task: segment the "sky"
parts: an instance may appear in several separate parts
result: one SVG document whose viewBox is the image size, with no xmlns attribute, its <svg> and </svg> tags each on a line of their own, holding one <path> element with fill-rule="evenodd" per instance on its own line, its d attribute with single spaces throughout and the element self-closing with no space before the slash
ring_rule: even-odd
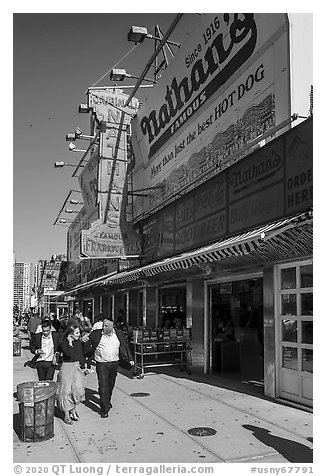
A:
<svg viewBox="0 0 326 476">
<path fill-rule="evenodd" d="M 54 169 L 54 161 L 63 161 L 76 165 L 83 154 L 70 152 L 65 137 L 67 133 L 73 133 L 78 125 L 85 134 L 89 134 L 89 114 L 78 114 L 78 105 L 87 102 L 85 93 L 88 87 L 94 85 L 101 86 L 112 85 L 108 75 L 97 83 L 100 78 L 115 65 L 132 49 L 134 50 L 118 66 L 137 76 L 143 69 L 153 50 L 154 43 L 150 40 L 134 49 L 134 44 L 127 41 L 127 33 L 132 25 L 147 26 L 149 31 L 157 23 L 165 32 L 176 14 L 54 14 L 17 14 L 13 17 L 13 127 L 14 131 L 13 152 L 13 216 L 14 232 L 13 241 L 16 260 L 35 262 L 40 259 L 49 259 L 53 253 L 65 252 L 67 228 L 53 224 L 70 189 L 79 189 L 78 179 L 71 176 L 75 168 L 69 167 Z M 87 142 L 79 140 L 75 146 L 80 149 L 87 148 Z"/>
<path fill-rule="evenodd" d="M 66 252 L 66 226 L 52 226 L 70 190 L 79 188 L 77 178 L 72 176 L 74 167 L 54 168 L 55 161 L 77 164 L 83 154 L 70 152 L 65 137 L 79 126 L 85 134 L 89 134 L 89 114 L 78 114 L 78 105 L 86 102 L 86 89 L 92 85 L 101 86 L 112 85 L 108 74 L 101 79 L 114 66 L 120 67 L 135 75 L 140 75 L 153 51 L 153 42 L 148 40 L 135 48 L 134 44 L 127 41 L 127 34 L 131 25 L 146 26 L 150 32 L 157 23 L 165 33 L 176 13 L 129 13 L 71 13 L 26 13 L 13 13 L 13 247 L 16 261 L 36 262 L 40 259 L 48 259 L 55 253 Z M 296 77 L 300 76 L 301 90 L 297 97 L 305 97 L 305 104 L 295 111 L 307 115 L 309 104 L 309 86 L 312 82 L 312 65 L 311 42 L 312 22 L 304 15 L 295 15 L 299 26 L 295 31 L 306 32 L 297 36 L 296 43 L 300 55 L 305 54 L 305 69 L 296 71 Z M 183 39 L 177 31 L 182 31 L 182 22 L 170 38 L 176 41 Z M 75 146 L 82 149 L 87 147 L 87 142 L 79 140 Z M 301 75 L 310 70 L 310 78 L 304 83 Z M 141 100 L 144 90 L 135 95 Z"/>
</svg>

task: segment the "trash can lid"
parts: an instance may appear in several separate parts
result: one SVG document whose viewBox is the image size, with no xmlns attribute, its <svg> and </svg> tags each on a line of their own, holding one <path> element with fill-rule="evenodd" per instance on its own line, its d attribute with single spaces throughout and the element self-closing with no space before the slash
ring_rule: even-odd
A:
<svg viewBox="0 0 326 476">
<path fill-rule="evenodd" d="M 49 398 L 56 393 L 57 387 L 57 383 L 50 380 L 40 381 L 39 382 L 35 381 L 24 382 L 17 385 L 17 392 L 18 400 L 23 403 L 27 402 L 31 403 L 32 402 L 38 402 Z"/>
</svg>

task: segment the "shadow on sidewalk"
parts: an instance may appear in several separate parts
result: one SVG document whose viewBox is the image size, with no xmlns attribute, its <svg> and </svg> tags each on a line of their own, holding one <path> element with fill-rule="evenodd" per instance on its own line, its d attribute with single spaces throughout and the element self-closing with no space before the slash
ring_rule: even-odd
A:
<svg viewBox="0 0 326 476">
<path fill-rule="evenodd" d="M 275 436 L 270 434 L 270 430 L 252 425 L 245 424 L 241 426 L 246 429 L 252 431 L 253 435 L 254 436 L 265 445 L 273 448 L 287 460 L 290 462 L 299 463 L 313 463 L 313 451 L 308 447 L 302 444 L 288 439 Z"/>
<path fill-rule="evenodd" d="M 99 399 L 97 391 L 94 390 L 87 387 L 85 389 L 85 401 L 81 403 L 96 413 L 99 413 L 100 409 L 100 399 Z"/>
<path fill-rule="evenodd" d="M 264 395 L 264 385 L 263 380 L 249 379 L 239 377 L 237 374 L 209 374 L 193 373 L 189 374 L 176 368 L 168 367 L 164 367 L 155 369 L 155 374 L 164 375 L 180 379 L 187 380 L 199 383 L 203 383 L 217 387 L 242 393 L 264 399 L 270 401 L 272 400 Z M 154 373 L 153 369 L 150 373 Z"/>
</svg>

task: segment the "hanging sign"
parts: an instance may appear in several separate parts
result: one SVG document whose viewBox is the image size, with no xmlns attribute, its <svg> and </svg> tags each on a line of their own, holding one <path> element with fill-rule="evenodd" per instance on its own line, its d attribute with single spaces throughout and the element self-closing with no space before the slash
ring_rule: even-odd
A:
<svg viewBox="0 0 326 476">
<path fill-rule="evenodd" d="M 95 93 L 89 93 L 89 102 L 102 121 L 100 133 L 100 154 L 98 163 L 97 200 L 99 207 L 99 217 L 88 230 L 82 230 L 80 245 L 81 256 L 89 258 L 120 258 L 139 257 L 141 250 L 141 236 L 133 230 L 131 223 L 131 215 L 129 211 L 131 203 L 131 197 L 128 193 L 127 173 L 130 154 L 128 148 L 130 132 L 131 110 L 133 114 L 138 104 L 137 100 L 132 103 L 132 108 L 125 108 L 124 105 L 128 97 L 119 90 L 110 90 L 106 91 L 96 91 L 97 98 L 95 102 Z M 95 162 L 90 164 L 92 171 L 95 166 Z M 102 101 L 99 100 L 98 94 L 102 95 Z"/>
<path fill-rule="evenodd" d="M 120 227 L 117 223 L 117 226 L 110 226 L 107 224 L 96 222 L 89 230 L 82 230 L 81 235 L 81 254 L 83 257 L 96 258 L 100 257 L 105 258 L 135 258 L 140 256 L 141 248 L 141 237 L 128 226 Z"/>
<path fill-rule="evenodd" d="M 129 96 L 122 91 L 124 90 L 110 88 L 106 89 L 94 87 L 96 88 L 89 88 L 87 93 L 88 99 L 88 107 L 92 109 L 99 123 L 100 122 L 110 122 L 112 116 L 114 116 L 115 112 L 123 110 L 129 114 L 132 115 L 136 114 L 139 106 L 139 101 L 133 97 L 127 107 L 125 105 Z"/>
</svg>

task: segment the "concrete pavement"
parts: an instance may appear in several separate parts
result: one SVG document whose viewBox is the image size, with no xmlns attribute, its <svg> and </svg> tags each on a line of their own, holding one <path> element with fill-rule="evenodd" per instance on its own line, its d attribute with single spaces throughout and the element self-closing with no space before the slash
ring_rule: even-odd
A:
<svg viewBox="0 0 326 476">
<path fill-rule="evenodd" d="M 101 419 L 98 413 L 99 407 L 96 372 L 86 377 L 86 401 L 78 406 L 80 420 L 69 427 L 60 419 L 55 417 L 55 436 L 51 440 L 33 443 L 22 442 L 19 438 L 19 415 L 18 402 L 14 398 L 14 430 L 13 457 L 15 463 L 100 463 L 104 462 L 147 463 L 312 463 L 312 425 L 313 415 L 309 412 L 263 398 L 261 390 L 252 391 L 227 379 L 182 373 L 177 369 L 166 369 L 159 372 L 148 372 L 143 379 L 134 379 L 126 371 L 119 372 L 112 399 L 113 406 L 107 419 Z M 14 357 L 13 380 L 13 394 L 18 383 L 37 379 L 36 371 L 22 364 L 31 357 L 27 340 L 23 339 L 22 356 Z M 208 427 L 217 432 L 210 436 L 194 436 L 188 433 L 189 428 Z M 146 394 L 142 396 L 131 396 L 135 393 Z"/>
</svg>

